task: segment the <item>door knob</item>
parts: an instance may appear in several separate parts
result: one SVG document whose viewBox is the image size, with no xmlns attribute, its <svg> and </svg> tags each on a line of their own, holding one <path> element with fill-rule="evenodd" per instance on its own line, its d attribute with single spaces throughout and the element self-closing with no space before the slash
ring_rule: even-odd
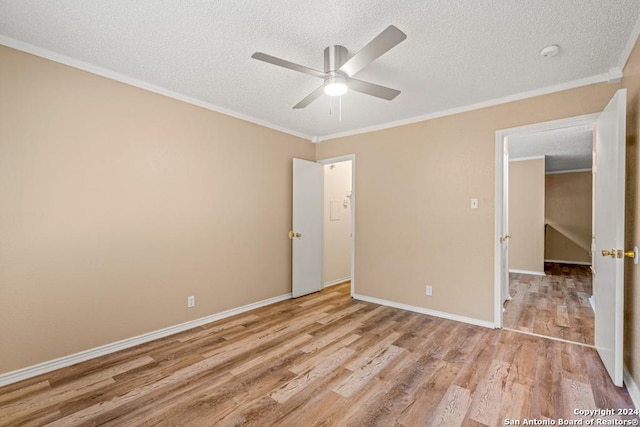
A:
<svg viewBox="0 0 640 427">
<path fill-rule="evenodd" d="M 633 259 L 634 264 L 638 264 L 639 259 L 639 255 L 638 248 L 636 245 L 633 250 L 627 251 L 624 252 L 624 256 L 628 257 Z"/>
<path fill-rule="evenodd" d="M 638 264 L 639 254 L 637 245 L 633 250 L 625 251 L 618 249 L 619 250 L 614 249 L 610 250 L 602 250 L 602 256 L 610 256 L 613 258 L 621 258 L 628 257 L 633 259 L 634 264 Z"/>
<path fill-rule="evenodd" d="M 294 231 L 289 231 L 288 235 L 291 240 L 293 240 L 294 236 L 295 238 L 299 238 L 303 235 L 301 233 L 293 232 Z"/>
</svg>

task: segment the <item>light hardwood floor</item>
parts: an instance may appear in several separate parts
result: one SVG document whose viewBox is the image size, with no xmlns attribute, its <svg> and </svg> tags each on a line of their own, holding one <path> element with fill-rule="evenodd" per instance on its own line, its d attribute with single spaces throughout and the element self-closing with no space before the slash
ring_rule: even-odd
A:
<svg viewBox="0 0 640 427">
<path fill-rule="evenodd" d="M 240 425 L 321 426 L 489 426 L 504 425 L 505 418 L 574 419 L 574 409 L 633 408 L 627 390 L 613 386 L 596 354 L 591 348 L 503 330 L 493 330 L 350 299 L 348 283 L 323 290 L 319 293 L 269 306 L 25 381 L 0 388 L 0 425 L 106 426 L 235 426 Z"/>
<path fill-rule="evenodd" d="M 594 313 L 588 299 L 592 294 L 592 279 L 591 272 L 588 266 L 561 264 L 553 263 L 545 263 L 545 270 L 546 276 L 540 276 L 510 273 L 510 293 L 513 300 L 505 302 L 505 310 L 503 320 L 503 327 L 553 337 L 590 345 L 594 345 Z"/>
</svg>

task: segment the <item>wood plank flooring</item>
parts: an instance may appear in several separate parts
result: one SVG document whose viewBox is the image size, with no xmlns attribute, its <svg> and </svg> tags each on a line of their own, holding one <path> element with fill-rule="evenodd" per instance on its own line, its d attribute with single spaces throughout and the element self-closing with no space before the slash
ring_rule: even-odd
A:
<svg viewBox="0 0 640 427">
<path fill-rule="evenodd" d="M 0 425 L 25 426 L 236 426 L 243 425 L 276 426 L 505 426 L 505 419 L 577 419 L 573 409 L 633 408 L 627 390 L 613 386 L 593 348 L 502 330 L 493 330 L 350 299 L 348 283 L 305 297 L 272 305 L 18 383 L 0 388 Z"/>
<path fill-rule="evenodd" d="M 510 329 L 563 339 L 574 342 L 590 345 L 594 345 L 594 313 L 588 299 L 592 294 L 592 279 L 591 272 L 588 266 L 561 264 L 553 263 L 545 263 L 545 270 L 546 276 L 540 276 L 510 273 L 510 293 L 513 300 L 505 302 L 505 310 L 503 320 L 503 326 Z"/>
</svg>

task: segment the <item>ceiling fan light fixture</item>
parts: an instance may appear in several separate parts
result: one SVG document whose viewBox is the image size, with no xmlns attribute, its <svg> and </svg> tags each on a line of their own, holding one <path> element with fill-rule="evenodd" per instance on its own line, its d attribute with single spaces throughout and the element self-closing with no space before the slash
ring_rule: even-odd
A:
<svg viewBox="0 0 640 427">
<path fill-rule="evenodd" d="M 347 83 L 345 78 L 341 76 L 333 76 L 325 80 L 324 93 L 330 96 L 340 96 L 346 93 L 348 89 Z"/>
</svg>

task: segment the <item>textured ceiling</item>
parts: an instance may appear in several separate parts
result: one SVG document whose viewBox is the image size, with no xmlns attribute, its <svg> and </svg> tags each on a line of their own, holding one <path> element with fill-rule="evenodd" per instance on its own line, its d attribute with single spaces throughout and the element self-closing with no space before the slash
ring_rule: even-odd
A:
<svg viewBox="0 0 640 427">
<path fill-rule="evenodd" d="M 561 85 L 565 87 L 605 80 L 609 68 L 623 65 L 638 32 L 639 0 L 502 0 L 479 1 L 457 0 L 406 0 L 399 2 L 368 0 L 309 2 L 286 0 L 247 2 L 232 0 L 195 0 L 191 1 L 149 0 L 0 0 L 0 43 L 64 62 L 269 126 L 312 139 L 329 137 L 405 122 L 504 98 L 518 98 L 524 93 Z M 292 110 L 293 106 L 323 82 L 319 79 L 251 59 L 252 52 L 260 51 L 316 69 L 323 69 L 323 48 L 335 44 L 345 45 L 352 55 L 392 23 L 406 33 L 408 38 L 358 74 L 357 78 L 401 90 L 402 94 L 390 102 L 351 92 L 342 97 L 341 122 L 335 102 L 330 115 L 328 98 L 325 94 L 304 110 Z M 561 54 L 552 58 L 540 58 L 539 51 L 548 44 L 559 44 Z"/>
<path fill-rule="evenodd" d="M 592 125 L 586 125 L 528 134 L 509 137 L 509 159 L 514 160 L 533 157 L 545 156 L 545 169 L 547 173 L 552 172 L 591 169 L 592 165 Z"/>
</svg>

